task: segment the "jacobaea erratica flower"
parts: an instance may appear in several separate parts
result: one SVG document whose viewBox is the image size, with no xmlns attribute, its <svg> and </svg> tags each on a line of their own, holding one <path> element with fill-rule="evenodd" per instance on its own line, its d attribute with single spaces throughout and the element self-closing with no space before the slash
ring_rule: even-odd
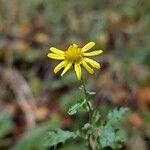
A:
<svg viewBox="0 0 150 150">
<path fill-rule="evenodd" d="M 81 65 L 91 74 L 95 73 L 94 72 L 94 71 L 89 65 L 98 69 L 100 68 L 100 64 L 97 62 L 89 58 L 86 57 L 91 56 L 95 56 L 100 54 L 104 51 L 100 50 L 98 50 L 91 52 L 86 52 L 91 49 L 95 44 L 94 42 L 89 42 L 83 47 L 81 48 L 77 46 L 79 45 L 74 44 L 70 45 L 69 48 L 65 51 L 63 51 L 54 47 L 51 47 L 50 50 L 53 53 L 49 53 L 48 56 L 50 58 L 58 60 L 62 60 L 54 69 L 54 73 L 56 73 L 63 68 L 64 68 L 61 74 L 62 77 L 72 66 L 73 66 L 77 76 L 78 80 L 80 80 L 82 75 L 81 66 Z"/>
</svg>

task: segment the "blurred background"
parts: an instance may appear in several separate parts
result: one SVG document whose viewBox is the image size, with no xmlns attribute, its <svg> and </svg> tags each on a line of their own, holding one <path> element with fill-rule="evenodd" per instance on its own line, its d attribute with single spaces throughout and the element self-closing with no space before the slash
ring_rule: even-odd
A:
<svg viewBox="0 0 150 150">
<path fill-rule="evenodd" d="M 53 75 L 53 68 L 59 62 L 50 60 L 47 56 L 49 52 L 49 47 L 53 46 L 65 50 L 69 44 L 76 43 L 82 46 L 90 41 L 94 41 L 97 45 L 92 49 L 103 49 L 104 53 L 95 60 L 101 62 L 102 69 L 96 71 L 93 77 L 84 71 L 84 76 L 88 89 L 97 92 L 92 101 L 95 106 L 100 110 L 103 117 L 111 110 L 117 107 L 129 107 L 130 111 L 124 124 L 128 136 L 127 141 L 123 146 L 122 150 L 146 150 L 150 149 L 150 76 L 149 72 L 150 60 L 150 2 L 147 0 L 82 0 L 78 1 L 70 0 L 32 0 L 28 1 L 24 0 L 0 0 L 0 150 L 48 150 L 43 145 L 43 140 L 48 130 L 52 130 L 59 128 L 74 130 L 81 126 L 87 121 L 88 117 L 83 110 L 73 117 L 67 114 L 68 108 L 76 102 L 82 95 L 81 91 L 77 88 L 81 85 L 77 80 L 74 71 L 69 71 L 62 79 L 59 74 Z M 60 145 L 60 149 L 69 150 L 84 149 L 82 145 L 82 141 L 69 141 L 63 146 Z"/>
</svg>

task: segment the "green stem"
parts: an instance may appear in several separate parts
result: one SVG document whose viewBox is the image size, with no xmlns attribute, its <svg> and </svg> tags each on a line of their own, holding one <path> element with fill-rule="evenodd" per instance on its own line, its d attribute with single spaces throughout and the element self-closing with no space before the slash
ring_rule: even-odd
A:
<svg viewBox="0 0 150 150">
<path fill-rule="evenodd" d="M 82 83 L 83 87 L 84 95 L 89 111 L 89 123 L 92 123 L 91 120 L 92 122 L 91 118 L 92 120 L 92 108 L 89 102 L 89 96 L 85 86 L 84 80 L 81 78 Z"/>
<path fill-rule="evenodd" d="M 89 116 L 89 122 L 92 126 L 92 115 L 93 113 L 92 108 L 89 102 L 89 96 L 87 91 L 85 85 L 83 78 L 81 78 L 82 83 L 83 87 L 84 95 L 87 105 L 87 106 L 89 110 L 88 112 Z M 93 150 L 93 148 L 90 141 L 91 139 L 91 135 L 88 135 L 88 144 L 89 150 Z"/>
</svg>

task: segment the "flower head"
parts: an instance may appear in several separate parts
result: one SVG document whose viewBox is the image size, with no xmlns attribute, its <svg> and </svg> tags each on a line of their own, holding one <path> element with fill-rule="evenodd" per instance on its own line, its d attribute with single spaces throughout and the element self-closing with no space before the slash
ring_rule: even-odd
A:
<svg viewBox="0 0 150 150">
<path fill-rule="evenodd" d="M 54 73 L 56 73 L 63 68 L 64 68 L 61 74 L 62 77 L 72 66 L 73 66 L 77 76 L 78 80 L 80 80 L 82 75 L 81 66 L 81 65 L 91 74 L 95 73 L 94 72 L 94 71 L 90 66 L 94 67 L 98 69 L 100 68 L 100 64 L 97 62 L 89 58 L 86 57 L 91 56 L 95 56 L 100 54 L 104 51 L 100 50 L 98 50 L 91 52 L 86 52 L 91 49 L 95 44 L 94 42 L 90 42 L 83 47 L 81 48 L 77 46 L 79 45 L 74 44 L 70 45 L 68 49 L 65 51 L 60 50 L 54 47 L 51 47 L 50 49 L 51 53 L 48 54 L 48 57 L 54 59 L 58 60 L 62 60 L 54 69 Z"/>
</svg>

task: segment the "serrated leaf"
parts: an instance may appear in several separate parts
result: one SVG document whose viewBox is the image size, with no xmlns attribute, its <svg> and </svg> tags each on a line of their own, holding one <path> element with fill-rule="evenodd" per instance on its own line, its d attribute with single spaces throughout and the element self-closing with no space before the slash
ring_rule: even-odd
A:
<svg viewBox="0 0 150 150">
<path fill-rule="evenodd" d="M 47 146 L 51 146 L 49 147 L 55 146 L 60 143 L 63 143 L 67 141 L 65 140 L 68 140 L 72 138 L 76 138 L 77 135 L 73 132 L 61 130 L 62 129 L 56 129 L 58 130 L 49 132 L 46 140 L 44 145 Z"/>
<path fill-rule="evenodd" d="M 72 106 L 71 107 L 68 111 L 69 116 L 70 115 L 73 115 L 77 113 L 77 110 L 82 106 L 80 105 L 82 104 L 78 103 Z"/>
<path fill-rule="evenodd" d="M 99 141 L 102 148 L 110 146 L 108 147 L 111 147 L 113 149 L 117 149 L 121 148 L 121 144 L 126 140 L 126 135 L 124 131 L 122 130 L 116 130 L 109 124 L 108 124 L 104 126 L 101 126 L 99 132 L 100 132 Z"/>
<path fill-rule="evenodd" d="M 68 111 L 69 116 L 70 115 L 73 115 L 77 113 L 78 109 L 82 107 L 86 102 L 86 100 L 84 100 L 84 101 L 76 103 L 75 105 L 71 106 L 71 107 Z"/>
<path fill-rule="evenodd" d="M 129 109 L 127 108 L 121 108 L 119 109 L 114 109 L 111 113 L 110 111 L 108 115 L 107 119 L 108 117 L 108 122 L 113 126 L 117 126 L 123 118 L 126 113 L 127 113 Z"/>
</svg>

